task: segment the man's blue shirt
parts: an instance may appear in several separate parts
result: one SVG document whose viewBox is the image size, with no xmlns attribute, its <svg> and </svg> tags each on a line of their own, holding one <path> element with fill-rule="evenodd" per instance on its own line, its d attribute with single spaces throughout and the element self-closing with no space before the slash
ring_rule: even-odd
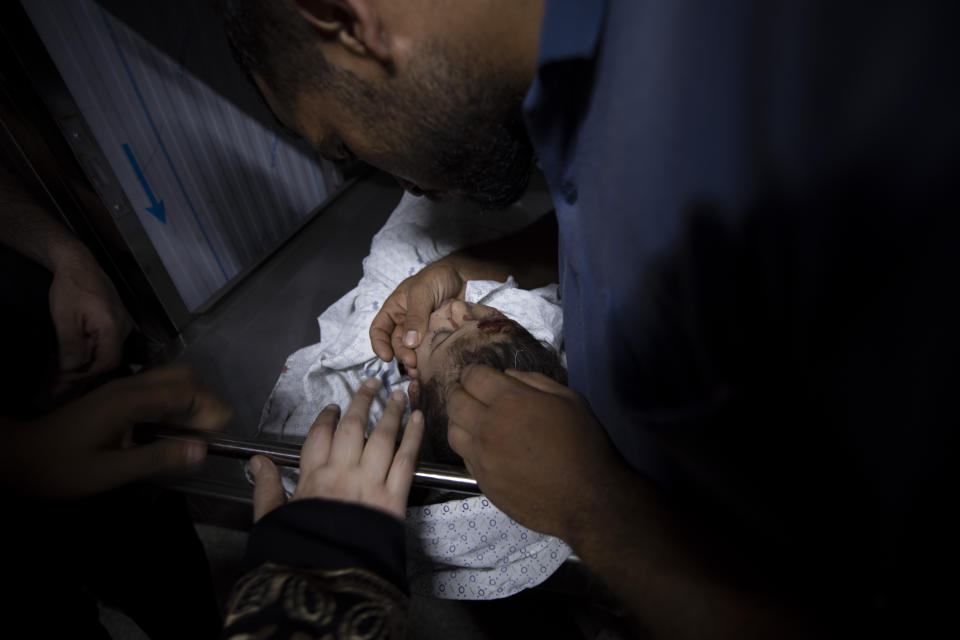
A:
<svg viewBox="0 0 960 640">
<path fill-rule="evenodd" d="M 641 383 L 642 377 L 631 360 L 641 352 L 637 308 L 650 294 L 643 281 L 670 249 L 687 212 L 698 200 L 712 200 L 727 208 L 742 207 L 753 181 L 747 152 L 737 144 L 744 131 L 742 97 L 728 90 L 743 85 L 747 38 L 737 12 L 706 6 L 696 16 L 689 3 L 607 2 L 584 0 L 547 2 L 541 38 L 538 73 L 525 101 L 529 130 L 552 191 L 560 229 L 560 267 L 570 385 L 584 394 L 622 453 L 631 463 L 666 482 L 659 445 L 638 427 L 638 406 L 623 401 L 632 394 L 622 386 Z M 644 408 L 652 411 L 691 410 L 689 398 L 652 399 Z M 694 402 L 710 404 L 714 390 L 702 390 Z M 678 38 L 681 28 L 690 31 Z"/>
<path fill-rule="evenodd" d="M 732 523 L 789 546 L 791 554 L 774 553 L 765 561 L 845 567 L 830 586 L 842 594 L 848 581 L 866 581 L 870 588 L 847 592 L 888 601 L 926 561 L 917 556 L 939 547 L 921 542 L 939 522 L 935 507 L 953 463 L 951 440 L 960 416 L 953 394 L 960 383 L 960 298 L 955 293 L 958 272 L 960 103 L 956 84 L 958 3 L 705 2 L 620 0 L 546 0 L 536 76 L 523 104 L 528 130 L 551 189 L 559 225 L 561 290 L 570 385 L 585 397 L 624 458 L 662 485 L 724 512 L 713 522 Z"/>
</svg>

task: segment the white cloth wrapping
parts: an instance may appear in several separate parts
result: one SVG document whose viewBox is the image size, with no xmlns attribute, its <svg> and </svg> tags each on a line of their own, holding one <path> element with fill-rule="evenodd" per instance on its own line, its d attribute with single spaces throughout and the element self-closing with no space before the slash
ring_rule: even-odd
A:
<svg viewBox="0 0 960 640">
<path fill-rule="evenodd" d="M 357 286 L 319 316 L 320 341 L 289 356 L 262 413 L 258 435 L 267 439 L 302 440 L 320 410 L 330 402 L 346 407 L 364 377 L 377 377 L 384 383 L 373 405 L 368 430 L 379 420 L 391 391 L 407 387 L 394 362 L 385 363 L 373 354 L 368 329 L 381 304 L 402 280 L 457 249 L 501 236 L 528 225 L 549 208 L 549 199 L 534 192 L 516 205 L 502 212 L 480 212 L 461 202 L 434 202 L 406 194 L 373 240 L 370 254 L 363 260 L 363 276 Z M 406 520 L 410 585 L 416 593 L 451 599 L 489 599 L 505 597 L 544 581 L 571 553 L 562 541 L 522 528 L 481 496 L 410 509 Z M 519 289 L 512 277 L 506 282 L 472 281 L 467 284 L 465 300 L 493 306 L 562 354 L 562 315 L 555 284 L 532 291 Z M 283 470 L 284 485 L 289 494 L 296 485 L 296 471 Z"/>
</svg>

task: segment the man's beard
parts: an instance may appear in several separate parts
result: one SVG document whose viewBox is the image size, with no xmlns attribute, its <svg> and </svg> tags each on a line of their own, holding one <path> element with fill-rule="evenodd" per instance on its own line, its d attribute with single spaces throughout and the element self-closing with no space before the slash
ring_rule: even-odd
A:
<svg viewBox="0 0 960 640">
<path fill-rule="evenodd" d="M 442 177 L 446 189 L 456 192 L 488 209 L 503 209 L 517 201 L 526 189 L 533 164 L 533 153 L 520 112 L 520 98 L 517 98 L 515 113 L 498 111 L 491 105 L 474 104 L 469 106 L 448 103 L 435 106 L 436 112 L 433 118 L 421 118 L 413 122 L 411 143 L 418 144 L 417 155 L 420 166 L 429 166 L 430 174 Z"/>
<path fill-rule="evenodd" d="M 533 152 L 522 117 L 522 105 L 526 81 L 487 69 L 478 64 L 466 64 L 467 56 L 460 58 L 450 55 L 438 46 L 426 46 L 415 59 L 402 86 L 376 86 L 354 77 L 362 86 L 354 86 L 346 104 L 352 104 L 369 130 L 383 132 L 384 143 L 400 151 L 401 160 L 395 170 L 412 181 L 418 176 L 427 176 L 442 182 L 442 190 L 457 193 L 489 209 L 502 209 L 517 201 L 526 189 L 533 165 Z M 437 185 L 419 185 L 428 190 Z"/>
</svg>

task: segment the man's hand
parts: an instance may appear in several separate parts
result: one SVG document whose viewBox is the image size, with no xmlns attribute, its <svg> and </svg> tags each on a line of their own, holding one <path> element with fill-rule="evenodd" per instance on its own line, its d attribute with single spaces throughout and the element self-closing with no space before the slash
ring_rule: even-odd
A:
<svg viewBox="0 0 960 640">
<path fill-rule="evenodd" d="M 75 258 L 63 262 L 57 266 L 49 293 L 50 310 L 58 341 L 61 385 L 68 385 L 82 378 L 111 370 L 121 364 L 123 343 L 132 329 L 127 312 L 112 283 L 89 254 L 84 251 Z"/>
<path fill-rule="evenodd" d="M 605 496 L 614 495 L 605 488 L 623 484 L 626 466 L 614 449 L 582 396 L 540 373 L 509 371 L 505 374 L 486 366 L 472 365 L 463 369 L 460 381 L 447 393 L 448 439 L 451 447 L 464 458 L 467 467 L 484 493 L 501 509 L 519 523 L 532 529 L 560 537 L 574 545 L 583 527 L 590 526 L 592 514 L 611 505 L 604 505 Z"/>
<path fill-rule="evenodd" d="M 404 280 L 386 300 L 371 324 L 370 335 L 373 350 L 383 361 L 391 361 L 395 356 L 403 363 L 410 377 L 417 377 L 417 366 L 415 349 L 421 342 L 426 332 L 430 314 L 448 298 L 463 298 L 467 280 L 449 260 L 441 260 L 430 265 L 414 275 Z"/>
<path fill-rule="evenodd" d="M 400 390 L 392 394 L 382 417 L 364 445 L 364 434 L 372 401 L 379 385 L 376 379 L 371 378 L 365 381 L 352 400 L 341 421 L 339 408 L 332 404 L 321 411 L 311 428 L 302 449 L 298 484 L 292 499 L 323 498 L 357 503 L 384 511 L 398 518 L 403 518 L 424 428 L 423 414 L 417 410 L 413 412 L 406 426 L 400 446 L 394 453 L 399 426 L 404 412 L 405 396 Z M 265 457 L 255 455 L 250 461 L 256 482 L 254 494 L 254 521 L 258 520 L 286 501 L 275 465 Z"/>
<path fill-rule="evenodd" d="M 220 429 L 232 413 L 216 396 L 202 386 L 196 374 L 186 368 L 164 368 L 114 381 L 36 421 L 23 423 L 5 424 L 0 434 L 3 444 L 0 454 L 4 462 L 1 472 L 5 483 L 42 498 L 75 498 L 95 494 L 156 473 L 200 463 L 206 455 L 206 446 L 199 442 L 160 441 L 146 445 L 131 446 L 131 429 L 136 422 L 165 420 L 202 429 Z"/>
<path fill-rule="evenodd" d="M 54 276 L 49 293 L 49 306 L 59 346 L 60 389 L 85 377 L 110 370 L 121 363 L 123 342 L 131 330 L 131 323 L 116 290 L 91 253 L 36 196 L 24 186 L 17 176 L 0 167 L 0 242 L 48 269 Z"/>
<path fill-rule="evenodd" d="M 649 482 L 631 470 L 615 451 L 582 396 L 539 373 L 509 371 L 505 374 L 489 367 L 473 365 L 464 369 L 460 380 L 447 395 L 450 446 L 462 456 L 486 496 L 521 525 L 556 536 L 567 542 L 590 569 L 626 604 L 651 637 L 772 638 L 823 637 L 823 633 L 766 591 L 748 592 L 704 560 L 704 550 L 692 543 L 689 529 Z"/>
<path fill-rule="evenodd" d="M 417 377 L 415 349 L 425 336 L 430 314 L 448 298 L 463 298 L 468 280 L 494 280 L 502 282 L 512 275 L 516 278 L 518 285 L 528 289 L 534 289 L 558 280 L 557 267 L 557 227 L 555 215 L 545 215 L 525 228 L 512 235 L 462 249 L 430 265 L 402 282 L 387 299 L 370 326 L 370 339 L 374 351 L 384 362 L 396 358 L 403 363 L 411 377 Z"/>
</svg>

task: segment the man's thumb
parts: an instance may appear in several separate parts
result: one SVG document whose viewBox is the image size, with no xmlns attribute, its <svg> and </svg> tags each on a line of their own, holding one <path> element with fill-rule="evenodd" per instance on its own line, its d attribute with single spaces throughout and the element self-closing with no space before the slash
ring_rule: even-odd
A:
<svg viewBox="0 0 960 640">
<path fill-rule="evenodd" d="M 426 332 L 429 316 L 436 306 L 434 293 L 427 287 L 417 287 L 412 289 L 408 295 L 406 316 L 403 325 L 403 345 L 411 349 L 417 348 Z"/>
<path fill-rule="evenodd" d="M 506 375 L 543 392 L 561 395 L 569 395 L 571 391 L 568 387 L 539 372 L 527 371 L 521 371 L 513 369 L 507 369 L 505 372 Z"/>
</svg>

